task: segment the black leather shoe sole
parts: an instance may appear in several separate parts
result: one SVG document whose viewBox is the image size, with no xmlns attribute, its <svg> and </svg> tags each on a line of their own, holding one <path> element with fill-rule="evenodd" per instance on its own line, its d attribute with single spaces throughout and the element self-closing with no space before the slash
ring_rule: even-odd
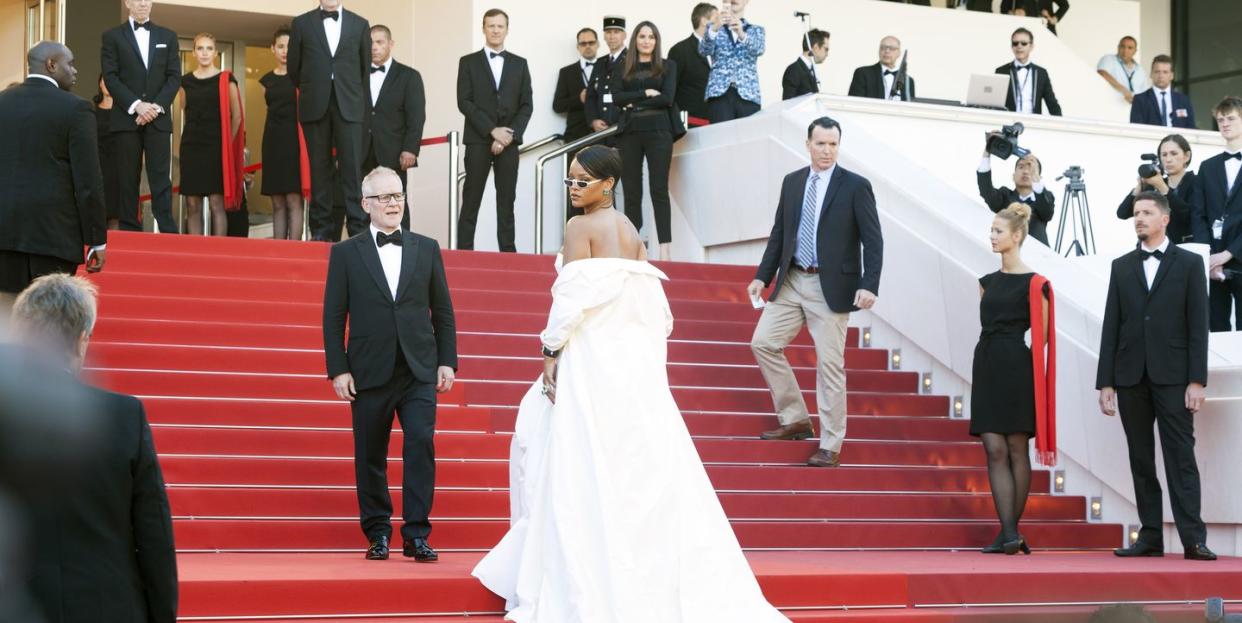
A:
<svg viewBox="0 0 1242 623">
<path fill-rule="evenodd" d="M 1125 548 L 1123 549 L 1115 549 L 1113 552 L 1115 556 L 1124 558 L 1135 557 L 1163 557 L 1164 553 L 1163 550 L 1146 549 L 1142 550 L 1137 550 L 1130 548 Z"/>
</svg>

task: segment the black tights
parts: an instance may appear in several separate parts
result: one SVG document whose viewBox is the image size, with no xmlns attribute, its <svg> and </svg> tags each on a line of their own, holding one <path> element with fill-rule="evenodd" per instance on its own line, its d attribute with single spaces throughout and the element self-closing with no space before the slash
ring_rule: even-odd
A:
<svg viewBox="0 0 1242 623">
<path fill-rule="evenodd" d="M 1007 434 L 982 433 L 982 442 L 986 452 L 989 482 L 994 503 L 1001 526 L 1001 538 L 1005 541 L 1013 541 L 1019 537 L 1018 523 L 1024 511 L 1030 487 L 1031 471 L 1028 447 L 1030 436 L 1024 433 Z"/>
</svg>

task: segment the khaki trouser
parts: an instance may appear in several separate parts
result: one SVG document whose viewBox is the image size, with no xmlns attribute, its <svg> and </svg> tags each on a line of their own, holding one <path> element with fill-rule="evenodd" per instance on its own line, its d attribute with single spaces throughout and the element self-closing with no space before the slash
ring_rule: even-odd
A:
<svg viewBox="0 0 1242 623">
<path fill-rule="evenodd" d="M 817 363 L 816 396 L 820 425 L 820 448 L 839 453 L 846 434 L 846 378 L 844 366 L 844 352 L 849 314 L 833 312 L 826 303 L 818 275 L 793 268 L 788 272 L 777 297 L 766 304 L 751 341 L 751 347 L 772 395 L 779 422 L 783 426 L 809 419 L 809 413 L 793 370 L 783 352 L 806 323 L 815 346 Z"/>
</svg>

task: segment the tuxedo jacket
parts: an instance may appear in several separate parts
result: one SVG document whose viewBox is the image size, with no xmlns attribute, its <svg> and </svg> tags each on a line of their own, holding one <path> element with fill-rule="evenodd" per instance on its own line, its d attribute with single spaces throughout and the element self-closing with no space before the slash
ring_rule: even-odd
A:
<svg viewBox="0 0 1242 623">
<path fill-rule="evenodd" d="M 1149 125 L 1164 126 L 1166 121 L 1161 117 L 1159 101 L 1154 88 L 1149 89 L 1134 95 L 1130 113 L 1130 122 Z M 1170 89 L 1166 112 L 1171 117 L 1172 127 L 1192 129 L 1196 127 L 1195 123 L 1193 106 L 1189 97 L 1183 93 Z"/>
<path fill-rule="evenodd" d="M 884 87 L 883 74 L 884 68 L 879 62 L 872 65 L 860 67 L 855 70 L 847 95 L 881 99 L 886 99 L 888 95 Z M 906 87 L 902 95 L 902 101 L 911 101 L 915 96 L 915 81 L 907 72 L 906 81 Z"/>
<path fill-rule="evenodd" d="M 613 75 L 614 71 L 619 73 L 623 71 L 625 58 L 629 48 L 625 48 L 618 54 L 615 62 L 611 60 L 608 53 L 601 54 L 597 59 L 590 81 L 590 85 L 584 107 L 585 116 L 588 122 L 595 120 L 603 120 L 609 125 L 614 125 L 620 120 L 621 108 L 611 102 L 612 88 L 615 81 Z"/>
<path fill-rule="evenodd" d="M 566 114 L 566 125 L 563 135 L 563 140 L 567 143 L 592 133 L 590 126 L 585 117 L 584 102 L 580 97 L 583 90 L 587 89 L 590 83 L 590 74 L 584 75 L 580 62 L 576 61 L 560 69 L 555 89 L 552 107 L 555 113 Z M 590 70 L 594 72 L 594 65 Z"/>
<path fill-rule="evenodd" d="M 454 313 L 439 246 L 434 239 L 403 230 L 402 261 L 395 300 L 390 291 L 370 227 L 363 232 L 331 247 L 324 297 L 323 330 L 328 377 L 333 378 L 344 373 L 352 373 L 358 391 L 382 386 L 391 379 L 399 349 L 415 379 L 422 383 L 436 383 L 438 366 L 458 367 Z M 349 331 L 347 345 L 345 331 L 347 323 Z"/>
<path fill-rule="evenodd" d="M 119 623 L 175 623 L 178 603 L 177 569 L 170 511 L 160 467 L 142 403 L 134 397 L 84 387 L 96 409 L 91 415 L 92 443 L 70 461 L 74 478 L 49 480 L 46 487 L 55 487 L 55 495 L 40 495 L 31 499 L 30 512 L 32 531 L 30 592 L 48 623 L 73 623 L 83 621 L 104 621 Z M 33 474 L 34 479 L 54 477 L 46 474 Z"/>
<path fill-rule="evenodd" d="M 1150 291 L 1142 265 L 1143 259 L 1138 248 L 1118 258 L 1112 264 L 1103 323 L 1096 384 L 1097 388 L 1134 386 L 1141 384 L 1145 372 L 1151 383 L 1159 385 L 1183 385 L 1194 382 L 1206 385 L 1208 373 L 1208 298 L 1204 263 L 1199 255 L 1170 244 L 1161 262 Z"/>
<path fill-rule="evenodd" d="M 288 53 L 288 74 L 299 91 L 299 121 L 312 122 L 323 119 L 328 113 L 330 97 L 334 94 L 342 118 L 347 122 L 362 123 L 370 101 L 369 72 L 371 57 L 370 24 L 366 19 L 344 8 L 340 9 L 341 34 L 335 55 L 332 54 L 319 8 L 293 18 Z"/>
<path fill-rule="evenodd" d="M 55 257 L 77 264 L 83 263 L 83 247 L 106 243 L 106 211 L 98 149 L 95 113 L 90 103 L 41 78 L 31 76 L 23 83 L 0 92 L 0 117 L 13 124 L 0 134 L 0 187 L 5 189 L 0 195 L 0 250 Z"/>
<path fill-rule="evenodd" d="M 458 108 L 465 118 L 463 144 L 490 145 L 494 140 L 490 133 L 497 127 L 508 127 L 514 130 L 514 145 L 520 145 L 523 141 L 523 136 L 533 112 L 531 78 L 526 59 L 506 51 L 502 52 L 505 60 L 498 89 L 485 50 L 480 50 L 461 57 L 457 77 L 457 98 Z"/>
<path fill-rule="evenodd" d="M 1226 188 L 1227 178 L 1224 165 L 1226 153 L 1222 153 L 1205 160 L 1200 165 L 1194 190 L 1191 196 L 1191 227 L 1195 242 L 1209 244 L 1213 253 L 1229 249 L 1233 257 L 1226 267 L 1236 270 L 1242 270 L 1242 191 L 1242 174 L 1238 175 L 1232 187 Z M 1221 240 L 1215 240 L 1212 236 L 1212 224 L 1219 219 L 1224 220 Z"/>
<path fill-rule="evenodd" d="M 819 279 L 828 306 L 833 312 L 844 313 L 858 310 L 853 304 L 857 289 L 864 289 L 878 295 L 883 257 L 883 240 L 872 186 L 866 178 L 846 170 L 838 164 L 832 173 L 820 212 L 816 236 L 816 251 L 820 270 Z M 776 297 L 787 273 L 793 264 L 804 198 L 810 167 L 805 167 L 784 176 L 772 231 L 755 277 L 767 286 L 777 281 L 770 298 Z"/>
<path fill-rule="evenodd" d="M 364 155 L 373 149 L 378 164 L 398 170 L 401 151 L 419 155 L 426 116 L 426 104 L 424 87 L 420 72 L 394 60 L 390 65 L 374 106 L 368 97 L 369 124 L 364 139 Z"/>
<path fill-rule="evenodd" d="M 1171 188 L 1166 197 L 1170 205 L 1170 221 L 1167 227 L 1166 234 L 1173 244 L 1179 244 L 1185 242 L 1194 242 L 1193 233 L 1190 226 L 1192 209 L 1190 202 L 1196 191 L 1198 183 L 1197 177 L 1193 171 L 1187 171 L 1176 188 Z M 1135 197 L 1132 192 L 1128 192 L 1120 204 L 1116 213 L 1119 219 L 1128 219 L 1133 217 Z"/>
<path fill-rule="evenodd" d="M 692 116 L 707 119 L 708 109 L 705 99 L 705 94 L 710 72 L 710 66 L 706 58 L 698 52 L 699 44 L 698 40 L 693 33 L 686 38 L 674 44 L 668 53 L 668 60 L 675 62 L 678 68 L 677 85 L 675 100 L 679 108 Z"/>
<path fill-rule="evenodd" d="M 1041 66 L 1032 63 L 1028 64 L 1032 71 L 1030 79 L 1035 82 L 1032 86 L 1033 98 L 1033 114 L 1041 114 L 1046 106 L 1049 113 L 1054 116 L 1062 116 L 1062 110 L 1056 98 L 1047 70 Z M 1015 94 L 1019 87 L 1014 64 L 1010 62 L 997 68 L 995 73 L 1010 76 L 1010 86 L 1006 101 L 1006 109 L 1012 112 L 1017 111 Z"/>
<path fill-rule="evenodd" d="M 1054 214 L 1055 198 L 1052 192 L 1046 188 L 1042 193 L 1036 193 L 1034 200 L 1025 204 L 1031 207 L 1032 214 L 1029 225 L 1029 236 L 1049 246 L 1047 227 Z M 998 189 L 993 186 L 991 171 L 977 173 L 977 182 L 980 195 L 992 212 L 998 213 L 1014 202 L 1023 203 L 1015 189 L 1003 186 Z"/>
<path fill-rule="evenodd" d="M 101 65 L 105 83 L 115 102 L 109 120 L 111 132 L 138 131 L 136 116 L 128 113 L 129 108 L 138 100 L 159 105 L 166 112 L 157 116 L 150 126 L 161 132 L 172 132 L 171 107 L 181 85 L 181 63 L 177 35 L 171 30 L 148 22 L 150 34 L 148 50 L 149 67 L 144 64 L 131 23 L 127 20 L 120 25 L 106 31 L 102 34 Z"/>
<path fill-rule="evenodd" d="M 818 92 L 818 82 L 810 67 L 800 57 L 787 66 L 782 78 L 782 100 L 792 99 L 807 94 Z"/>
</svg>

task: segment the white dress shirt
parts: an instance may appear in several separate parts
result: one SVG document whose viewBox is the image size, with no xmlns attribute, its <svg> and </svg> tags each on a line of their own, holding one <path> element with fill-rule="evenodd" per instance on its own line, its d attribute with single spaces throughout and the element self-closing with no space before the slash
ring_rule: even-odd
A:
<svg viewBox="0 0 1242 623">
<path fill-rule="evenodd" d="M 818 90 L 819 81 L 817 73 L 815 70 L 814 62 L 812 58 L 805 55 L 800 55 L 799 59 L 800 58 L 807 67 L 810 72 L 811 73 L 817 89 Z"/>
<path fill-rule="evenodd" d="M 1032 186 L 1032 193 L 1018 199 L 1025 202 L 1029 200 L 1033 201 L 1037 195 L 1042 194 L 1046 188 L 1042 181 L 1035 182 Z M 984 155 L 977 169 L 978 173 L 989 173 L 991 170 L 991 155 Z"/>
<path fill-rule="evenodd" d="M 372 104 L 374 107 L 376 105 L 381 89 L 388 74 L 390 72 L 393 61 L 392 56 L 381 66 L 385 69 L 382 71 L 370 71 L 370 89 Z M 374 68 L 376 67 L 373 63 L 370 67 Z"/>
<path fill-rule="evenodd" d="M 402 262 L 403 247 L 392 244 L 387 244 L 380 248 L 376 241 L 376 235 L 380 230 L 372 224 L 369 227 L 372 244 L 376 246 L 380 259 L 385 278 L 394 301 L 396 297 Z M 396 231 L 401 231 L 399 227 Z"/>
<path fill-rule="evenodd" d="M 341 37 L 342 28 L 342 24 L 344 17 L 344 12 L 343 5 L 339 5 L 337 9 L 339 14 L 337 19 L 325 18 L 322 21 L 331 56 L 335 57 Z"/>
<path fill-rule="evenodd" d="M 499 91 L 504 66 L 505 58 L 503 55 L 499 56 L 491 56 L 494 54 L 503 54 L 504 50 L 494 50 L 485 46 L 483 49 L 492 72 L 497 91 Z"/>
<path fill-rule="evenodd" d="M 1033 113 L 1034 109 L 1034 72 L 1029 68 L 1030 63 L 1024 64 L 1014 62 L 1015 89 L 1018 95 L 1015 102 L 1017 112 L 1024 113 Z"/>
<path fill-rule="evenodd" d="M 1164 117 L 1161 124 L 1167 127 L 1172 127 L 1172 118 L 1173 116 L 1171 88 L 1159 89 L 1161 88 L 1152 85 L 1151 89 L 1156 100 L 1157 110 L 1161 110 L 1163 102 Z"/>
<path fill-rule="evenodd" d="M 145 67 L 149 68 L 150 25 L 148 20 L 146 28 L 134 29 L 135 20 L 130 16 L 129 23 L 132 32 L 137 42 L 142 61 Z"/>
<path fill-rule="evenodd" d="M 896 77 L 895 73 L 892 74 L 884 73 L 888 71 L 897 71 L 897 69 L 887 67 L 881 64 L 881 74 L 884 87 L 883 95 L 883 99 L 896 100 L 901 100 L 901 96 L 893 95 L 893 87 Z"/>
<path fill-rule="evenodd" d="M 1149 291 L 1153 285 L 1161 260 L 1157 260 L 1154 256 L 1143 261 L 1143 268 L 1148 288 Z M 1149 247 L 1145 242 L 1140 244 L 1143 251 L 1152 252 L 1158 250 L 1163 253 L 1167 253 L 1169 245 L 1169 240 L 1166 236 L 1159 247 L 1153 248 Z"/>
<path fill-rule="evenodd" d="M 1233 188 L 1242 165 L 1242 160 L 1233 158 L 1225 160 L 1224 166 L 1226 177 L 1226 190 L 1227 194 Z M 1225 153 L 1231 155 L 1239 152 L 1226 150 Z"/>
<path fill-rule="evenodd" d="M 593 60 L 584 58 L 580 58 L 579 63 L 580 71 L 584 87 L 589 85 L 591 76 L 594 68 L 598 61 L 598 57 Z"/>
</svg>

